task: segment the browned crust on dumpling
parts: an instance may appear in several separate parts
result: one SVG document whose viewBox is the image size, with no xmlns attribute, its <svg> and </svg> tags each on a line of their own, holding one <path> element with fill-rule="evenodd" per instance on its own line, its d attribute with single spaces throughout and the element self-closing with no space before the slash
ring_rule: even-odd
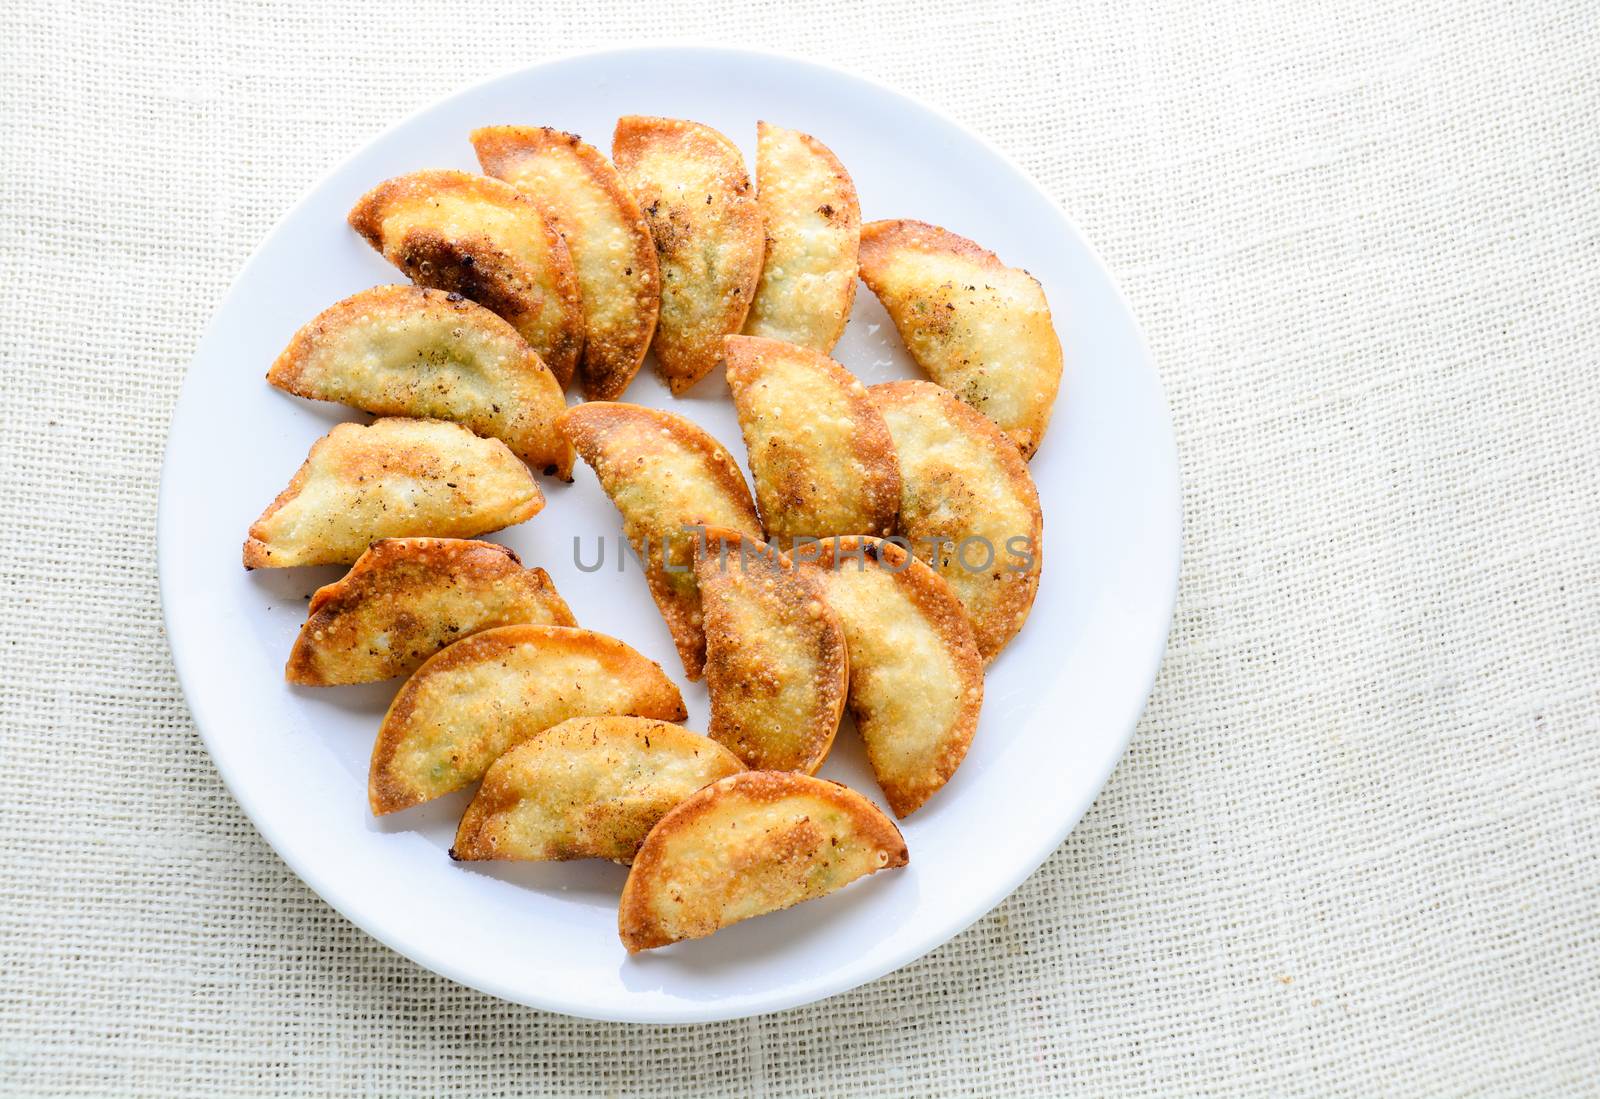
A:
<svg viewBox="0 0 1600 1099">
<path fill-rule="evenodd" d="M 348 215 L 349 224 L 417 284 L 464 295 L 510 321 L 530 344 L 564 388 L 570 382 L 585 340 L 580 288 L 565 243 L 529 198 L 505 182 L 459 170 L 423 170 L 385 181 L 364 195 Z M 405 203 L 428 202 L 440 195 L 450 195 L 511 212 L 524 241 L 538 243 L 543 269 L 535 270 L 487 234 L 448 234 L 439 226 L 416 225 L 394 235 L 384 225 L 391 212 Z M 554 306 L 547 310 L 545 281 Z"/>
<path fill-rule="evenodd" d="M 379 416 L 435 417 L 455 421 L 480 435 L 500 439 L 531 466 L 570 482 L 574 454 L 553 423 L 566 406 L 559 382 L 514 327 L 497 314 L 457 293 L 409 285 L 372 287 L 335 303 L 300 328 L 266 374 L 268 383 L 299 397 L 339 402 Z M 483 374 L 484 387 L 504 387 L 464 405 L 459 386 L 449 386 L 435 369 L 454 365 L 452 360 L 461 360 L 469 371 L 497 370 L 496 378 Z M 402 331 L 387 350 L 378 346 L 382 326 L 426 325 L 440 343 L 425 349 L 415 346 L 421 330 Z"/>
<path fill-rule="evenodd" d="M 577 625 L 571 612 L 542 568 L 526 569 L 509 547 L 477 540 L 420 537 L 384 539 L 373 543 L 342 579 L 317 589 L 286 666 L 285 680 L 304 686 L 326 686 L 376 681 L 409 674 L 444 646 L 483 630 L 511 624 Z M 380 652 L 372 648 L 374 632 L 382 634 L 385 648 Z M 454 604 L 448 618 L 439 617 L 441 601 Z"/>
<path fill-rule="evenodd" d="M 835 739 L 846 698 L 848 667 L 843 631 L 816 580 L 758 540 L 732 531 L 712 529 L 696 555 L 696 577 L 701 593 L 706 641 L 705 675 L 710 698 L 709 736 L 733 751 L 749 768 L 813 773 L 820 767 Z"/>
<path fill-rule="evenodd" d="M 946 229 L 912 219 L 874 221 L 862 226 L 859 253 L 860 277 L 883 303 L 912 356 L 933 379 L 1000 426 L 1028 459 L 1044 438 L 1063 375 L 1063 353 L 1042 285 L 1026 271 L 1005 265 L 994 253 Z M 898 259 L 911 256 L 957 259 L 994 282 L 930 277 L 902 286 L 895 274 Z M 963 343 L 1003 347 L 1016 357 L 999 364 Z"/>
<path fill-rule="evenodd" d="M 586 335 L 580 371 L 584 394 L 589 400 L 615 400 L 621 396 L 639 369 L 655 331 L 659 314 L 661 285 L 654 242 L 643 214 L 614 167 L 598 150 L 574 135 L 550 127 L 490 126 L 475 130 L 470 136 L 484 173 L 516 185 L 532 198 L 551 225 L 566 241 L 584 297 Z M 581 171 L 597 199 L 605 203 L 628 231 L 627 257 L 610 257 L 612 264 L 622 262 L 623 270 L 610 287 L 597 284 L 609 274 L 601 269 L 608 256 L 590 255 L 590 249 L 608 248 L 610 242 L 591 240 L 583 232 L 588 219 L 571 207 L 571 198 L 522 170 L 542 157 L 566 157 Z M 599 295 L 627 292 L 635 309 L 624 321 L 614 315 L 614 303 L 608 302 L 607 316 L 599 316 Z"/>
<path fill-rule="evenodd" d="M 662 279 L 662 305 L 653 344 L 660 372 L 674 394 L 682 394 L 717 365 L 722 353 L 721 336 L 739 332 L 748 313 L 761 272 L 765 241 L 761 213 L 739 148 L 716 130 L 687 120 L 625 115 L 616 124 L 612 151 L 616 167 L 643 212 L 654 240 Z"/>
<path fill-rule="evenodd" d="M 686 418 L 668 412 L 625 403 L 591 402 L 570 408 L 558 425 L 589 465 L 614 503 L 630 487 L 658 497 L 621 510 L 627 539 L 638 551 L 645 537 L 651 538 L 645 574 L 653 597 L 671 633 L 689 679 L 699 679 L 703 671 L 705 642 L 698 590 L 693 577 L 693 551 L 696 539 L 681 532 L 684 526 L 717 526 L 759 537 L 762 530 L 750 492 L 734 458 L 721 443 Z M 670 539 L 670 556 L 661 554 L 662 536 Z M 668 572 L 664 564 L 670 560 L 675 571 Z"/>
<path fill-rule="evenodd" d="M 715 782 L 690 796 L 662 818 L 637 853 L 619 904 L 619 935 L 630 954 L 705 935 L 746 917 L 727 914 L 713 897 L 674 897 L 692 909 L 680 915 L 679 926 L 669 926 L 653 902 L 678 888 L 676 871 L 685 870 L 683 888 L 692 888 L 695 870 L 703 877 L 715 874 L 719 886 L 757 889 L 771 883 L 773 892 L 761 897 L 760 915 L 825 895 L 877 870 L 900 867 L 910 862 L 905 840 L 894 823 L 866 798 L 843 785 L 792 772 L 748 771 Z M 824 807 L 842 813 L 852 828 L 845 845 L 860 848 L 846 853 L 857 861 L 846 881 L 817 883 L 814 872 L 840 856 L 836 840 L 807 815 L 788 824 L 769 846 L 744 849 L 724 834 L 703 837 L 711 849 L 697 865 L 678 868 L 667 860 L 672 841 L 711 824 L 720 813 L 743 816 L 792 799 L 804 806 Z"/>
<path fill-rule="evenodd" d="M 664 721 L 626 716 L 590 716 L 571 719 L 544 730 L 504 753 L 491 765 L 460 822 L 449 856 L 459 861 L 503 859 L 554 860 L 600 858 L 629 864 L 654 824 L 684 798 L 708 784 L 746 769 L 734 754 L 706 736 Z"/>
<path fill-rule="evenodd" d="M 302 565 L 351 563 L 379 538 L 431 535 L 466 538 L 520 523 L 542 511 L 545 499 L 533 477 L 500 440 L 478 438 L 462 426 L 446 421 L 389 417 L 365 426 L 341 422 L 313 444 L 305 460 L 285 487 L 251 527 L 242 551 L 245 569 Z M 350 535 L 351 546 L 295 557 L 275 542 L 271 521 L 285 508 L 298 501 L 314 474 L 325 473 L 330 451 L 337 463 L 331 472 L 340 475 L 340 485 L 360 484 L 357 495 L 380 492 L 386 473 L 448 489 L 459 505 L 452 514 L 403 519 L 383 509 L 386 518 Z M 441 438 L 430 438 L 418 446 L 417 429 L 430 431 L 435 427 L 443 430 L 443 441 L 473 449 L 481 468 L 441 467 Z M 493 509 L 471 493 L 485 487 L 476 476 L 480 472 L 516 481 L 519 499 L 496 501 Z M 343 500 L 339 511 L 323 516 L 329 526 L 349 518 L 349 500 Z M 502 458 L 501 468 L 488 468 L 494 458 Z"/>
<path fill-rule="evenodd" d="M 725 338 L 726 373 L 749 456 L 762 521 L 768 533 L 785 548 L 796 538 L 852 534 L 883 536 L 892 533 L 901 501 L 901 479 L 891 435 L 866 389 L 852 373 L 824 354 L 777 340 L 747 336 Z M 831 426 L 839 417 L 819 401 L 832 398 L 844 406 L 849 428 Z M 782 423 L 763 422 L 773 403 L 784 409 Z M 817 389 L 810 394 L 793 384 L 796 376 Z M 830 427 L 817 424 L 818 412 L 824 413 Z M 785 379 L 784 368 L 797 372 Z"/>
<path fill-rule="evenodd" d="M 870 763 L 893 812 L 902 819 L 921 806 L 950 779 L 965 756 L 978 723 L 983 691 L 983 663 L 964 609 L 942 577 L 893 542 L 852 536 L 824 540 L 816 548 L 815 568 L 826 571 L 877 568 L 887 574 L 937 636 L 954 669 L 958 703 L 954 720 L 938 731 L 938 752 L 928 766 L 915 773 L 897 773 L 887 762 L 893 739 L 906 733 L 906 722 L 874 713 L 864 699 L 862 682 L 873 671 L 865 657 L 853 644 L 850 616 L 840 613 L 851 650 L 851 682 L 849 706 L 866 743 Z M 925 705 L 924 697 L 908 688 L 895 691 L 895 703 Z M 872 622 L 865 627 L 875 635 L 881 624 Z"/>
<path fill-rule="evenodd" d="M 934 410 L 993 461 L 1005 484 L 984 484 L 984 470 L 960 470 L 951 465 L 952 448 L 939 446 L 940 457 L 928 457 L 903 444 L 899 447 L 904 485 L 899 532 L 911 542 L 914 553 L 942 574 L 968 613 L 979 649 L 986 662 L 992 660 L 1025 623 L 1037 593 L 1042 567 L 1042 515 L 1036 486 L 1026 463 L 1012 441 L 994 423 L 934 383 L 911 380 L 877 384 L 868 391 L 873 402 L 888 415 L 893 408 Z M 959 558 L 961 540 L 976 535 L 989 540 L 993 558 L 988 568 L 974 573 Z M 982 530 L 981 516 L 1005 503 L 1007 497 L 1026 517 L 1014 529 Z M 1012 573 L 1008 543 L 1012 537 L 1027 537 L 1032 568 Z M 930 541 L 938 539 L 943 547 L 936 553 Z M 923 466 L 926 456 L 932 468 Z"/>
<path fill-rule="evenodd" d="M 540 656 L 577 654 L 601 665 L 602 673 L 631 686 L 630 715 L 680 722 L 688 715 L 680 693 L 657 665 L 617 638 L 577 628 L 517 624 L 487 630 L 453 644 L 429 659 L 406 681 L 386 712 L 374 745 L 369 774 L 369 801 L 374 814 L 382 815 L 416 805 L 474 781 L 483 772 L 452 780 L 453 786 L 430 793 L 420 792 L 405 784 L 403 774 L 394 766 L 397 754 L 408 739 L 421 693 L 430 678 L 466 666 L 483 666 L 505 661 L 509 650 L 522 646 L 535 648 Z M 562 697 L 581 694 L 585 684 L 535 680 L 533 687 Z M 504 747 L 508 748 L 541 730 L 534 728 Z M 572 717 L 593 715 L 569 712 L 550 725 Z M 484 771 L 494 761 L 488 758 L 483 764 Z"/>
</svg>

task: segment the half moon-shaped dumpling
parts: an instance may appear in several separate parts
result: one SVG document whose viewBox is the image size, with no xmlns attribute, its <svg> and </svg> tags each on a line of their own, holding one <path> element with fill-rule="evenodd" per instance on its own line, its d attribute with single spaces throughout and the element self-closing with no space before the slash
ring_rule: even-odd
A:
<svg viewBox="0 0 1600 1099">
<path fill-rule="evenodd" d="M 900 818 L 912 813 L 947 782 L 965 756 L 977 724 L 983 691 L 983 665 L 963 609 L 941 577 L 894 543 L 847 536 L 804 548 L 793 555 L 800 560 L 808 549 L 818 551 L 814 569 L 844 629 L 850 661 L 849 706 L 865 744 L 870 765 L 893 811 Z"/>
<path fill-rule="evenodd" d="M 530 344 L 563 387 L 571 380 L 583 343 L 584 331 L 579 287 L 565 243 L 540 214 L 534 202 L 505 182 L 456 170 L 426 170 L 388 180 L 365 195 L 349 214 L 349 224 L 417 284 L 462 294 L 507 319 Z"/>
<path fill-rule="evenodd" d="M 896 220 L 869 223 L 861 229 L 860 276 L 883 303 L 914 359 L 934 380 L 996 423 L 1017 445 L 1025 457 L 1031 457 L 1044 436 L 1064 370 L 1062 350 L 1042 287 L 1027 271 L 1005 266 L 995 255 L 963 237 L 920 221 Z"/>
<path fill-rule="evenodd" d="M 698 789 L 745 768 L 734 755 L 711 739 L 673 724 L 639 717 L 602 716 L 575 718 L 546 729 L 507 751 L 490 766 L 478 791 L 461 820 L 450 855 L 457 860 L 557 860 L 599 858 L 630 863 L 650 830 L 667 812 Z"/>
<path fill-rule="evenodd" d="M 845 642 L 841 627 L 810 570 L 799 569 L 759 540 L 730 532 L 711 530 L 695 562 L 706 635 L 706 681 L 710 698 L 709 734 L 754 769 L 815 773 L 832 746 L 843 710 L 848 677 Z"/>
<path fill-rule="evenodd" d="M 413 286 L 380 286 L 361 292 L 331 306 L 299 330 L 266 374 L 270 384 L 298 396 L 343 403 L 370 413 L 452 420 L 483 436 L 501 439 L 528 464 L 570 481 L 574 452 L 554 426 L 566 406 L 560 384 L 514 327 L 493 312 L 456 294 Z"/>
<path fill-rule="evenodd" d="M 456 641 L 486 629 L 515 624 L 576 625 L 571 612 L 542 568 L 525 569 L 512 549 L 490 542 L 447 538 L 391 538 L 373 543 L 342 579 L 319 589 L 311 598 L 307 616 L 287 663 L 286 680 L 302 685 L 325 686 L 371 682 L 410 674 L 433 654 Z"/>
<path fill-rule="evenodd" d="M 763 122 L 758 123 L 757 170 L 758 201 L 763 217 L 767 243 L 765 259 L 754 302 L 743 327 L 746 334 L 781 340 L 828 354 L 845 330 L 855 293 L 860 226 L 859 202 L 850 176 L 830 150 L 810 135 Z"/>
<path fill-rule="evenodd" d="M 648 836 L 633 862 L 619 905 L 619 936 L 630 953 L 706 936 L 734 923 L 823 896 L 879 870 L 907 865 L 906 843 L 894 823 L 866 798 L 842 785 L 795 773 L 750 771 L 727 777 L 695 793 L 664 816 Z"/>
<path fill-rule="evenodd" d="M 621 513 L 625 537 L 644 561 L 648 587 L 671 633 L 689 679 L 700 679 L 704 663 L 705 642 L 699 594 L 693 571 L 693 554 L 701 535 L 684 528 L 717 527 L 760 538 L 762 529 L 742 473 L 726 448 L 692 422 L 677 415 L 632 404 L 593 402 L 570 408 L 559 424 L 581 456 L 594 470 L 602 487 Z"/>
<path fill-rule="evenodd" d="M 352 563 L 380 538 L 417 536 L 471 537 L 522 522 L 541 511 L 545 499 L 527 467 L 499 440 L 479 438 L 457 424 L 436 420 L 385 418 L 366 426 L 341 422 L 312 446 L 305 461 L 286 487 L 251 527 L 243 551 L 244 566 L 253 568 Z"/>
<path fill-rule="evenodd" d="M 639 368 L 655 330 L 660 304 L 660 281 L 654 242 L 640 209 L 605 156 L 576 136 L 547 127 L 495 126 L 474 130 L 471 139 L 485 173 L 510 183 L 529 196 L 568 246 L 581 292 L 586 331 L 580 374 L 586 398 L 611 401 L 621 396 Z"/>
<path fill-rule="evenodd" d="M 661 277 L 661 310 L 653 345 L 661 373 L 674 395 L 683 393 L 717 364 L 722 354 L 721 337 L 741 331 L 761 272 L 765 243 L 761 214 L 739 151 L 726 137 L 710 127 L 678 119 L 626 116 L 618 121 L 613 140 L 613 157 L 621 176 L 643 211 L 655 242 Z"/>
<path fill-rule="evenodd" d="M 914 553 L 941 574 L 968 614 L 980 653 L 987 662 L 1022 628 L 1037 593 L 1042 561 L 1042 518 L 1037 491 L 1025 461 L 999 428 L 936 384 L 918 381 L 898 381 L 872 386 L 868 393 L 887 423 L 899 458 L 903 485 L 898 532 L 910 542 Z"/>
<path fill-rule="evenodd" d="M 769 536 L 786 548 L 797 537 L 822 537 L 840 534 L 886 536 L 892 532 L 901 500 L 900 476 L 890 435 L 859 379 L 822 353 L 774 340 L 741 336 L 725 339 L 726 371 L 749 457 L 761 517 Z"/>
<path fill-rule="evenodd" d="M 545 729 L 574 717 L 615 714 L 679 721 L 687 715 L 680 693 L 660 667 L 617 639 L 583 629 L 516 624 L 485 631 L 451 645 L 428 660 L 404 684 L 386 713 L 374 747 L 369 778 L 369 800 L 374 814 L 394 812 L 436 798 L 477 780 L 506 750 Z"/>
</svg>

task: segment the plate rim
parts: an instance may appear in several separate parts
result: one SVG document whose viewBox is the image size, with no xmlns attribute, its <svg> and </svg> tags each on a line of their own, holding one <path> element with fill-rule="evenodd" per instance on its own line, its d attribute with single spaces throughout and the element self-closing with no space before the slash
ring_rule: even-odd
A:
<svg viewBox="0 0 1600 1099">
<path fill-rule="evenodd" d="M 1068 210 L 1008 153 L 944 110 L 883 81 L 833 63 L 774 49 L 678 39 L 649 44 L 641 43 L 559 52 L 532 63 L 507 68 L 417 106 L 330 165 L 272 222 L 216 302 L 189 358 L 167 426 L 157 499 L 156 558 L 163 628 L 174 672 L 197 732 L 223 784 L 260 836 L 291 872 L 348 922 L 396 954 L 455 983 L 501 1000 L 576 1018 L 648 1025 L 698 1024 L 764 1016 L 819 1002 L 881 979 L 954 940 L 1016 892 L 1060 848 L 1098 798 L 1126 752 L 1155 685 L 1168 644 L 1181 574 L 1183 531 L 1181 480 L 1171 406 L 1142 325 L 1120 282 Z M 673 1010 L 606 1011 L 567 998 L 468 975 L 425 945 L 407 942 L 403 948 L 371 922 L 358 916 L 336 885 L 289 856 L 259 803 L 242 794 L 235 777 L 221 761 L 211 731 L 218 724 L 204 715 L 179 656 L 172 620 L 176 579 L 170 572 L 168 552 L 174 488 L 172 453 L 176 423 L 193 391 L 190 374 L 224 311 L 256 265 L 267 244 L 335 177 L 367 150 L 436 109 L 532 71 L 575 61 L 674 51 L 697 52 L 739 58 L 769 58 L 865 85 L 877 94 L 937 117 L 1007 166 L 1056 212 L 1064 226 L 1098 269 L 1114 299 L 1127 316 L 1140 362 L 1154 389 L 1162 431 L 1161 490 L 1173 522 L 1163 594 L 1165 626 L 1145 660 L 1144 685 L 1092 784 L 1092 793 L 1054 829 L 1044 830 L 1018 865 L 1023 868 L 969 906 L 969 912 L 938 939 L 890 949 L 883 959 L 816 987 L 780 994 L 761 1007 L 719 1010 L 719 1001 L 677 1003 Z"/>
</svg>

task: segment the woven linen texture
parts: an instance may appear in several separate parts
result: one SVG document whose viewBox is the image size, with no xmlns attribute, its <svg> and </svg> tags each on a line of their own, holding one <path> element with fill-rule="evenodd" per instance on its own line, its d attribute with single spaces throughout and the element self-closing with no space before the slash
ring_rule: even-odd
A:
<svg viewBox="0 0 1600 1099">
<path fill-rule="evenodd" d="M 725 1 L 628 6 L 578 2 L 12 2 L 0 6 L 0 457 L 0 592 L 6 611 L 0 697 L 0 1091 L 17 1095 L 499 1094 L 638 1095 L 1578 1095 L 1600 1088 L 1600 336 L 1600 112 L 1594 4 L 1266 4 L 1207 0 L 1086 5 Z M 1166 663 L 1130 751 L 1096 806 L 1060 851 L 997 911 L 929 957 L 847 996 L 770 1018 L 660 1030 L 574 1021 L 494 1001 L 419 969 L 351 927 L 288 872 L 229 798 L 192 728 L 163 640 L 153 561 L 156 487 L 168 418 L 197 336 L 248 253 L 304 188 L 386 125 L 463 84 L 570 49 L 688 37 L 784 48 L 881 78 L 950 112 L 1011 153 L 1069 209 L 1105 255 L 1146 327 L 1174 412 L 1185 490 L 1185 566 Z"/>
</svg>

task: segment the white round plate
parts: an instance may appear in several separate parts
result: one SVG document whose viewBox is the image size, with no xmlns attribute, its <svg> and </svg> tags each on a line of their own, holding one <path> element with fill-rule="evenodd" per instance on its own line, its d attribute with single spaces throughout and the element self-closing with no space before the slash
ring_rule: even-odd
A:
<svg viewBox="0 0 1600 1099">
<path fill-rule="evenodd" d="M 436 104 L 384 134 L 327 177 L 278 224 L 239 276 L 200 344 L 176 409 L 164 470 L 159 521 L 160 586 L 175 664 L 201 734 L 228 786 L 269 843 L 311 887 L 359 927 L 425 967 L 498 997 L 576 1016 L 651 1023 L 739 1018 L 808 1003 L 880 977 L 945 942 L 1005 898 L 1056 849 L 1090 804 L 1124 749 L 1158 667 L 1174 600 L 1179 549 L 1178 471 L 1168 412 L 1140 332 L 1104 266 L 1054 202 L 995 149 L 927 107 L 853 75 L 791 58 L 725 49 L 649 48 L 573 56 L 495 79 Z M 405 281 L 344 223 L 356 198 L 383 178 L 426 167 L 476 168 L 467 132 L 490 123 L 546 124 L 578 133 L 605 151 L 616 117 L 630 112 L 687 118 L 714 125 L 752 156 L 758 118 L 813 133 L 831 147 L 854 176 L 865 220 L 905 216 L 949 227 L 1037 275 L 1049 296 L 1066 354 L 1066 380 L 1047 436 L 1032 464 L 1045 516 L 1043 579 L 1030 621 L 988 671 L 981 725 L 953 781 L 902 826 L 912 859 L 906 869 L 875 875 L 837 894 L 691 942 L 629 958 L 616 936 L 616 901 L 626 870 L 607 863 L 457 865 L 446 856 L 465 793 L 379 821 L 366 808 L 367 761 L 377 725 L 398 683 L 310 690 L 285 685 L 282 668 L 311 593 L 341 569 L 243 570 L 239 554 L 246 529 L 288 481 L 312 443 L 350 410 L 289 397 L 264 382 L 264 371 L 297 328 L 333 301 L 375 284 Z M 573 486 L 541 479 L 550 503 L 533 521 L 493 536 L 549 572 L 583 626 L 620 637 L 657 661 L 684 687 L 692 728 L 705 729 L 706 692 L 688 683 L 636 565 L 614 572 L 618 516 L 581 461 Z M 917 375 L 877 300 L 863 287 L 835 357 L 868 383 Z M 625 399 L 687 414 L 742 458 L 745 452 L 720 372 L 673 400 L 646 365 Z M 883 802 L 849 727 L 821 772 Z M 610 554 L 600 573 L 575 566 L 575 538 L 589 563 L 602 536 Z"/>
</svg>

